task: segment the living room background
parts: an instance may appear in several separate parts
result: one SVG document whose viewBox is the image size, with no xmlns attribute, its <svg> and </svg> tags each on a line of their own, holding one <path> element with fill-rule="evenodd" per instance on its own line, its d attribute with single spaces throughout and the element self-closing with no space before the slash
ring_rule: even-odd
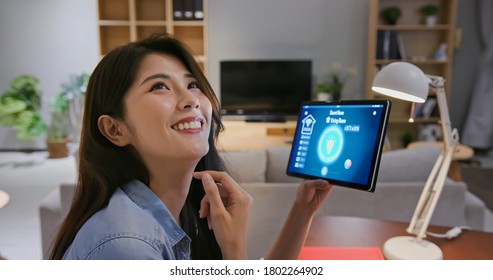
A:
<svg viewBox="0 0 493 280">
<path fill-rule="evenodd" d="M 336 62 L 346 66 L 357 65 L 360 75 L 352 78 L 343 96 L 344 99 L 362 98 L 364 94 L 365 64 L 368 12 L 368 2 L 364 0 L 307 0 L 303 1 L 291 0 L 208 0 L 209 62 L 207 72 L 214 90 L 219 94 L 219 61 L 224 59 L 267 58 L 308 58 L 313 60 L 314 84 L 317 77 L 323 74 L 327 65 Z M 99 60 L 98 33 L 97 21 L 98 15 L 96 0 L 27 0 L 21 1 L 5 0 L 0 2 L 0 38 L 2 45 L 0 52 L 0 92 L 7 90 L 11 81 L 20 74 L 30 74 L 39 78 L 42 86 L 44 102 L 42 115 L 49 118 L 47 102 L 60 91 L 60 84 L 71 74 L 85 72 L 90 73 Z M 479 43 L 475 19 L 477 1 L 459 0 L 457 26 L 463 30 L 463 39 L 460 48 L 456 50 L 452 89 L 451 114 L 453 125 L 461 129 L 468 108 L 470 91 L 474 81 L 475 67 L 479 51 Z M 32 143 L 20 143 L 12 131 L 0 126 L 0 149 L 41 149 L 46 147 L 42 136 Z"/>
</svg>

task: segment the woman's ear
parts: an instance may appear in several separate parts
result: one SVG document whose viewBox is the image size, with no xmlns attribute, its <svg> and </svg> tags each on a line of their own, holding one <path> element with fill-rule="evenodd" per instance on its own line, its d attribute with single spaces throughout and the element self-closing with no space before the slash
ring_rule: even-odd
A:
<svg viewBox="0 0 493 280">
<path fill-rule="evenodd" d="M 113 118 L 113 117 L 106 115 L 101 115 L 98 119 L 98 126 L 99 130 L 109 141 L 118 146 L 123 147 L 131 143 L 130 138 L 129 132 L 126 126 L 123 122 Z"/>
</svg>

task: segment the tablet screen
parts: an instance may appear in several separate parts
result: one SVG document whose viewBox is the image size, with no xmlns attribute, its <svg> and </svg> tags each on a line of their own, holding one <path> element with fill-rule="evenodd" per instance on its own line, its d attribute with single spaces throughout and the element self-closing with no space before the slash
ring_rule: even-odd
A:
<svg viewBox="0 0 493 280">
<path fill-rule="evenodd" d="M 320 178 L 327 180 L 333 184 L 373 192 L 377 178 L 379 166 L 391 104 L 390 100 L 365 100 L 354 101 L 320 102 L 306 102 L 302 104 L 298 119 L 297 126 L 293 142 L 287 170 L 288 175 L 312 179 Z"/>
</svg>

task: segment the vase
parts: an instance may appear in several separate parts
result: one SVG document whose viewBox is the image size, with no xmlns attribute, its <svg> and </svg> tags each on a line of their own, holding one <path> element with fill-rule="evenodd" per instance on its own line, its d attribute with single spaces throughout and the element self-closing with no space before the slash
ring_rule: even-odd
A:
<svg viewBox="0 0 493 280">
<path fill-rule="evenodd" d="M 53 159 L 58 158 L 63 158 L 68 156 L 69 155 L 69 151 L 68 147 L 69 137 L 63 137 L 65 138 L 58 139 L 48 138 L 47 141 L 47 149 L 49 154 L 49 158 Z"/>
<path fill-rule="evenodd" d="M 435 15 L 430 15 L 425 17 L 425 22 L 427 26 L 435 26 L 437 22 L 437 16 Z"/>
<path fill-rule="evenodd" d="M 332 93 L 324 92 L 320 92 L 318 93 L 317 94 L 317 101 L 328 101 L 332 100 Z"/>
</svg>

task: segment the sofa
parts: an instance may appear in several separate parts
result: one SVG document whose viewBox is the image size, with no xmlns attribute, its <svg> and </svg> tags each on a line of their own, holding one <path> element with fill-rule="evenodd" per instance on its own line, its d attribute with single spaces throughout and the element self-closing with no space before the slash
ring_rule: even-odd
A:
<svg viewBox="0 0 493 280">
<path fill-rule="evenodd" d="M 374 194 L 342 187 L 335 187 L 316 215 L 352 216 L 385 220 L 406 222 L 410 221 L 426 180 L 440 151 L 437 147 L 424 145 L 418 147 L 385 152 L 382 156 L 377 184 Z M 302 179 L 287 176 L 285 172 L 290 151 L 290 147 L 269 147 L 262 150 L 220 152 L 222 157 L 228 167 L 228 171 L 253 198 L 248 228 L 248 241 L 249 257 L 253 259 L 261 258 L 272 245 L 282 225 L 295 196 L 296 191 Z M 430 224 L 446 226 L 467 226 L 481 231 L 484 227 L 485 203 L 467 190 L 467 185 L 463 182 L 455 182 L 448 177 L 432 217 Z M 40 206 L 40 212 L 43 253 L 46 257 L 56 230 L 69 209 L 75 185 L 74 181 L 63 184 L 44 199 Z"/>
</svg>

